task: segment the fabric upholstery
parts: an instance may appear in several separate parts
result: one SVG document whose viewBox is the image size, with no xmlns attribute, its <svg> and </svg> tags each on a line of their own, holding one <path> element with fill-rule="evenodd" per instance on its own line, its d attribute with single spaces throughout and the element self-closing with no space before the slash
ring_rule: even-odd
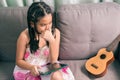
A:
<svg viewBox="0 0 120 80">
<path fill-rule="evenodd" d="M 9 61 L 14 61 L 15 59 L 16 43 L 18 36 L 23 29 L 25 29 L 26 26 L 27 28 L 26 24 L 27 26 L 27 22 L 26 18 L 27 19 L 26 15 L 27 7 L 25 8 L 20 7 L 16 8 L 8 7 L 10 8 L 3 7 L 5 8 L 0 8 L 0 39 L 1 37 L 0 42 L 0 60 Z"/>
<path fill-rule="evenodd" d="M 14 80 L 13 75 L 13 71 L 15 64 L 15 62 L 1 62 L 0 60 L 0 66 L 1 64 L 0 69 L 0 80 Z"/>
<path fill-rule="evenodd" d="M 63 5 L 58 11 L 58 23 L 56 24 L 60 24 L 57 26 L 60 28 L 61 32 L 61 40 L 60 55 L 60 59 L 84 59 L 89 58 L 97 53 L 98 50 L 105 47 L 105 48 L 116 38 L 120 31 L 120 13 L 120 5 L 116 3 L 100 3 L 96 4 L 92 3 L 94 4 L 85 4 L 67 5 Z"/>
</svg>

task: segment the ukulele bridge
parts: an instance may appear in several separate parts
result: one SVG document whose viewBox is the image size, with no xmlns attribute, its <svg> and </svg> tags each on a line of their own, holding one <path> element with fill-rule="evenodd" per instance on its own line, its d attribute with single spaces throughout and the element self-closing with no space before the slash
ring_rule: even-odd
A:
<svg viewBox="0 0 120 80">
<path fill-rule="evenodd" d="M 92 64 L 90 65 L 96 69 L 98 68 L 98 66 L 94 64 Z"/>
</svg>

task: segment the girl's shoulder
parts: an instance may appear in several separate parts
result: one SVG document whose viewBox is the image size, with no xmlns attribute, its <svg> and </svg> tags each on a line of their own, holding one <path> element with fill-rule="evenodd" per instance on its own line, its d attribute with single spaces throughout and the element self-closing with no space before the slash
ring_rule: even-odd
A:
<svg viewBox="0 0 120 80">
<path fill-rule="evenodd" d="M 60 38 L 60 33 L 59 29 L 55 28 L 54 37 L 56 38 Z"/>
<path fill-rule="evenodd" d="M 29 40 L 28 28 L 27 28 L 21 32 L 19 36 L 19 39 L 21 39 L 27 42 L 28 44 Z"/>
<path fill-rule="evenodd" d="M 57 28 L 55 28 L 55 35 L 60 34 L 60 30 Z"/>
</svg>

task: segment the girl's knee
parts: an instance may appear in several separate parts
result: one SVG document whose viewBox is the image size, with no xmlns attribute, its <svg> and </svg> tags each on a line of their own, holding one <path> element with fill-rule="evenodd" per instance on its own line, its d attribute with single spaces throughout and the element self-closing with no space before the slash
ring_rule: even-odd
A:
<svg viewBox="0 0 120 80">
<path fill-rule="evenodd" d="M 63 79 L 62 75 L 60 71 L 57 71 L 53 73 L 51 78 L 53 78 L 50 80 L 63 80 Z"/>
</svg>

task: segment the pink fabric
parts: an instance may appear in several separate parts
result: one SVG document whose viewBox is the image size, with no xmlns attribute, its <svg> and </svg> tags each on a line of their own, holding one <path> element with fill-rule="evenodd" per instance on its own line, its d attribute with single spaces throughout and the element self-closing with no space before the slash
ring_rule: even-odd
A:
<svg viewBox="0 0 120 80">
<path fill-rule="evenodd" d="M 24 60 L 25 58 L 29 58 L 27 57 L 31 54 L 27 51 L 24 56 Z"/>
<path fill-rule="evenodd" d="M 25 78 L 25 74 L 20 72 L 16 72 L 18 73 L 14 73 L 14 76 L 15 80 L 24 80 Z"/>
<path fill-rule="evenodd" d="M 38 49 L 35 53 L 35 56 L 38 56 L 40 53 Z"/>
<path fill-rule="evenodd" d="M 15 80 L 41 80 L 41 77 L 39 76 L 35 77 L 33 76 L 29 73 L 25 74 L 21 72 L 18 72 L 14 73 L 14 76 Z"/>
<path fill-rule="evenodd" d="M 44 55 L 47 56 L 49 55 L 49 52 L 47 48 L 44 52 Z"/>
<path fill-rule="evenodd" d="M 34 65 L 38 65 L 38 66 L 42 67 L 41 70 L 41 71 L 46 72 L 48 71 L 48 67 L 45 65 L 48 65 L 50 61 L 48 61 L 49 57 L 49 49 L 46 45 L 46 47 L 44 47 L 40 49 L 38 49 L 33 55 L 30 51 L 30 48 L 27 48 L 24 56 L 24 60 L 29 63 Z M 32 76 L 29 72 L 31 71 L 23 69 L 16 65 L 14 69 L 14 76 L 15 80 L 51 80 L 51 74 L 49 75 L 44 75 L 36 76 L 38 77 Z M 62 74 L 63 76 L 64 74 L 64 80 L 74 80 L 74 77 L 71 72 L 69 68 L 67 67 L 68 68 L 64 68 L 60 70 Z"/>
<path fill-rule="evenodd" d="M 67 74 L 68 74 L 67 69 L 69 67 L 64 67 L 66 68 L 62 68 L 62 72 L 66 73 Z"/>
</svg>

